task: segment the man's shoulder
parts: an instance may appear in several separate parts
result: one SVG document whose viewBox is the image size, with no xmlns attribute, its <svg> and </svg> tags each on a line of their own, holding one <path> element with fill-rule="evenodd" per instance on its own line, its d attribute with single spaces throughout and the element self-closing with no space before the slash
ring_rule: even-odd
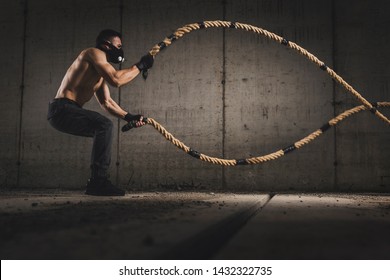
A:
<svg viewBox="0 0 390 280">
<path fill-rule="evenodd" d="M 96 54 L 100 54 L 104 52 L 99 49 L 94 47 L 89 47 L 91 48 L 87 48 L 82 51 L 81 51 L 80 55 Z"/>
<path fill-rule="evenodd" d="M 105 57 L 105 53 L 101 50 L 97 48 L 91 47 L 89 48 L 87 48 L 82 51 L 81 52 L 79 56 L 81 59 L 90 60 L 95 60 L 102 57 Z"/>
</svg>

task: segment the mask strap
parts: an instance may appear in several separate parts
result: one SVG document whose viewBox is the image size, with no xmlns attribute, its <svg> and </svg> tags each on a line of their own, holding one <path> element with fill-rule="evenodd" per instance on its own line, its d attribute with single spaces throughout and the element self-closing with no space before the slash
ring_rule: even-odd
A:
<svg viewBox="0 0 390 280">
<path fill-rule="evenodd" d="M 114 49 L 120 50 L 119 49 L 121 48 L 118 48 L 115 46 L 109 41 L 103 41 L 102 43 L 107 45 Z"/>
<path fill-rule="evenodd" d="M 101 44 L 102 46 L 103 44 L 108 46 L 112 48 L 116 48 L 112 43 L 108 41 L 103 40 L 101 41 L 96 44 L 96 48 L 97 48 L 105 52 L 107 51 L 106 49 L 102 48 Z"/>
</svg>

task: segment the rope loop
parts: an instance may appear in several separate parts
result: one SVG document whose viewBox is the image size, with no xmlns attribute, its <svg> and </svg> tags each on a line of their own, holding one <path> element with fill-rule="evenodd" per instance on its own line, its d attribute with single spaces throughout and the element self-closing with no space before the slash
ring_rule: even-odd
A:
<svg viewBox="0 0 390 280">
<path fill-rule="evenodd" d="M 266 37 L 294 50 L 315 64 L 356 98 L 362 105 L 349 109 L 330 120 L 319 129 L 284 149 L 279 150 L 269 154 L 261 156 L 243 159 L 226 159 L 207 156 L 192 149 L 176 138 L 170 133 L 160 124 L 152 118 L 147 118 L 147 123 L 151 125 L 169 141 L 177 147 L 187 153 L 203 161 L 218 165 L 231 166 L 253 164 L 258 164 L 277 159 L 294 150 L 299 149 L 311 142 L 322 134 L 331 127 L 336 125 L 345 119 L 357 113 L 368 110 L 385 123 L 390 124 L 390 120 L 377 109 L 382 107 L 390 107 L 390 102 L 382 102 L 370 103 L 356 90 L 332 69 L 314 55 L 297 44 L 286 39 L 276 34 L 259 27 L 243 23 L 217 20 L 214 21 L 205 21 L 196 23 L 188 24 L 178 29 L 159 43 L 152 47 L 149 53 L 155 56 L 162 50 L 168 47 L 174 42 L 181 38 L 185 35 L 193 31 L 210 28 L 225 28 L 240 29 L 258 34 Z"/>
</svg>

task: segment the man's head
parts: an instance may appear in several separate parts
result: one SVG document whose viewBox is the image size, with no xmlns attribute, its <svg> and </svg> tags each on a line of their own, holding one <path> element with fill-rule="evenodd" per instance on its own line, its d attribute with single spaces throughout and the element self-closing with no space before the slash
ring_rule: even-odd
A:
<svg viewBox="0 0 390 280">
<path fill-rule="evenodd" d="M 108 61 L 112 62 L 113 63 L 122 63 L 124 60 L 124 54 L 122 48 L 122 44 L 121 40 L 122 36 L 119 32 L 109 29 L 107 29 L 100 32 L 96 39 L 96 48 L 97 48 L 103 51 L 107 54 Z"/>
</svg>

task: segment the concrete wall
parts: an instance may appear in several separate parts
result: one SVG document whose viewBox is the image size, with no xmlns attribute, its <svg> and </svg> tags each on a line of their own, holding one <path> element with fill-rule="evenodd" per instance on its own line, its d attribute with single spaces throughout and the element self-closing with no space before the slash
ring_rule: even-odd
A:
<svg viewBox="0 0 390 280">
<path fill-rule="evenodd" d="M 389 85 L 390 81 L 390 70 L 388 66 L 390 59 L 388 48 L 390 37 L 388 30 L 390 22 L 388 14 L 390 3 L 384 0 L 371 2 L 361 1 L 356 6 L 355 1 L 335 1 L 335 36 L 334 51 L 336 71 L 340 72 L 346 80 L 371 101 L 390 101 Z M 347 122 L 337 127 L 336 139 L 337 147 L 337 164 L 336 173 L 338 186 L 342 190 L 348 190 L 365 189 L 369 186 L 378 186 L 379 189 L 389 191 L 390 179 L 390 127 L 373 118 L 370 113 L 366 112 L 352 118 Z M 355 105 L 357 101 L 347 94 L 338 86 L 335 91 L 336 112 L 339 113 Z M 390 117 L 390 109 L 382 111 Z"/>
<path fill-rule="evenodd" d="M 89 176 L 89 162 L 92 140 L 63 134 L 52 129 L 45 120 L 48 101 L 53 98 L 66 69 L 81 50 L 92 45 L 100 29 L 111 28 L 123 31 L 127 61 L 122 67 L 130 67 L 156 43 L 184 24 L 203 20 L 223 19 L 256 25 L 281 35 L 309 50 L 342 76 L 371 101 L 390 100 L 389 91 L 388 46 L 390 36 L 387 32 L 389 1 L 340 1 L 280 0 L 246 1 L 242 0 L 160 1 L 87 0 L 79 1 L 20 0 L 0 2 L 0 31 L 7 44 L 2 44 L 0 55 L 2 65 L 0 114 L 1 134 L 0 187 L 51 187 L 80 188 Z M 112 97 L 125 108 L 155 118 L 177 137 L 200 152 L 218 157 L 241 158 L 269 153 L 287 146 L 321 126 L 336 114 L 360 104 L 323 72 L 298 54 L 270 40 L 239 30 L 209 29 L 191 33 L 159 54 L 147 82 L 140 77 L 120 89 L 111 89 Z M 390 128 L 367 112 L 349 119 L 311 144 L 276 161 L 254 166 L 224 167 L 211 165 L 194 159 L 178 150 L 149 126 L 123 134 L 119 130 L 124 121 L 114 121 L 116 126 L 111 171 L 111 178 L 120 185 L 135 189 L 198 187 L 202 189 L 239 190 L 312 190 L 335 191 L 343 190 L 388 191 L 390 187 Z M 101 111 L 93 99 L 85 108 Z M 390 115 L 388 108 L 384 113 Z"/>
<path fill-rule="evenodd" d="M 269 153 L 285 147 L 313 131 L 332 117 L 332 80 L 310 62 L 297 53 L 274 42 L 245 32 L 238 32 L 234 30 L 227 30 L 226 39 L 226 71 L 227 75 L 226 92 L 226 153 L 229 158 L 244 157 Z M 332 61 L 332 1 L 258 1 L 248 6 L 245 1 L 231 1 L 227 7 L 226 18 L 233 18 L 238 21 L 251 23 L 277 33 L 303 46 L 331 65 Z M 230 188 L 239 185 L 246 189 L 299 189 L 328 190 L 333 188 L 333 130 L 321 139 L 297 152 L 290 154 L 279 160 L 259 166 L 232 168 L 226 169 L 227 184 Z"/>
</svg>

